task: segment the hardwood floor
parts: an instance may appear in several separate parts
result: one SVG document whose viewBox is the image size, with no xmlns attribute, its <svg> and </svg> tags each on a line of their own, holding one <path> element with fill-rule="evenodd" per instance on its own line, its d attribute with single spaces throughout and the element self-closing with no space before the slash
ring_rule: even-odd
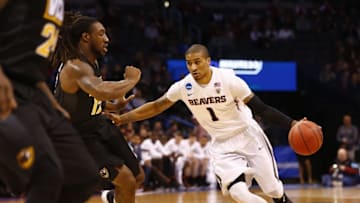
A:
<svg viewBox="0 0 360 203">
<path fill-rule="evenodd" d="M 360 187 L 342 188 L 325 188 L 317 186 L 308 186 L 304 187 L 297 185 L 286 185 L 286 191 L 288 195 L 294 203 L 360 203 Z M 165 203 L 169 202 L 174 203 L 233 203 L 235 202 L 228 197 L 223 197 L 219 191 L 213 190 L 208 191 L 200 191 L 178 192 L 169 192 L 161 191 L 146 193 L 141 193 L 141 192 L 137 194 L 137 203 Z M 23 200 L 13 199 L 1 199 L 0 203 L 23 203 Z M 100 196 L 94 196 L 86 203 L 101 203 Z M 260 191 L 256 189 L 253 191 L 262 196 L 264 195 Z M 271 199 L 265 198 L 271 203 Z"/>
</svg>

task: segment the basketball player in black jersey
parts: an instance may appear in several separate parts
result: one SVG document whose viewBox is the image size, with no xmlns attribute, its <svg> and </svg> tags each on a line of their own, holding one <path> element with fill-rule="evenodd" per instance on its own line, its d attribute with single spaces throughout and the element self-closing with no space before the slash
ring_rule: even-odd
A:
<svg viewBox="0 0 360 203">
<path fill-rule="evenodd" d="M 64 5 L 63 0 L 0 0 L 0 180 L 5 184 L 8 191 L 17 194 L 26 193 L 26 203 L 84 203 L 95 190 L 99 180 L 95 163 L 89 154 L 80 136 L 64 116 L 65 111 L 60 107 L 44 82 L 47 77 L 44 73 L 49 66 L 48 60 L 54 51 L 60 27 L 62 23 Z"/>
<path fill-rule="evenodd" d="M 125 105 L 128 100 L 124 99 L 124 95 L 135 86 L 140 79 L 141 73 L 139 69 L 131 66 L 126 67 L 125 71 L 124 80 L 111 82 L 102 80 L 100 76 L 100 72 L 97 59 L 106 54 L 109 41 L 104 26 L 94 18 L 89 17 L 74 13 L 66 13 L 63 26 L 60 32 L 61 40 L 58 41 L 58 45 L 55 52 L 53 63 L 55 65 L 60 65 L 55 92 L 56 97 L 60 103 L 71 114 L 71 120 L 76 128 L 83 138 L 90 152 L 97 163 L 100 175 L 106 181 L 111 181 L 115 187 L 115 198 L 116 202 L 135 203 L 135 193 L 137 186 L 141 184 L 144 178 L 144 175 L 137 159 L 129 147 L 119 129 L 107 118 L 101 114 L 103 109 L 108 109 L 113 110 Z M 118 106 L 108 100 L 118 100 L 120 105 Z M 109 201 L 113 201 L 112 197 Z"/>
</svg>

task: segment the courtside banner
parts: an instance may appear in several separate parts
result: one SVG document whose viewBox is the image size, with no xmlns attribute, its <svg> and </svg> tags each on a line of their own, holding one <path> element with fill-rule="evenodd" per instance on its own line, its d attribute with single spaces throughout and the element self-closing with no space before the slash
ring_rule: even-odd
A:
<svg viewBox="0 0 360 203">
<path fill-rule="evenodd" d="M 237 60 L 221 59 L 219 62 L 219 68 L 233 69 L 237 75 L 244 79 L 253 90 L 258 91 L 297 91 L 297 85 L 296 62 L 288 62 L 249 60 Z"/>
<path fill-rule="evenodd" d="M 297 90 L 297 76 L 296 63 L 292 61 L 270 61 L 252 60 L 230 59 L 221 59 L 218 61 L 211 61 L 211 65 L 221 68 L 229 69 L 233 69 L 238 76 L 245 80 L 252 90 L 256 91 L 286 91 L 291 92 Z M 167 66 L 173 80 L 176 81 L 180 79 L 188 73 L 185 60 L 171 59 L 167 61 Z"/>
<path fill-rule="evenodd" d="M 298 161 L 296 155 L 290 146 L 277 146 L 273 148 L 274 153 L 278 168 L 280 178 L 284 179 L 289 178 L 298 178 L 299 176 L 299 166 Z"/>
</svg>

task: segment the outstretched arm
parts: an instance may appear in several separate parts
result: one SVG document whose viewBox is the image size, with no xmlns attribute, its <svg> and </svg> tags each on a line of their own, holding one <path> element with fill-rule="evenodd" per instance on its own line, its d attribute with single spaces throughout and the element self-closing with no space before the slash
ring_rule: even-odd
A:
<svg viewBox="0 0 360 203">
<path fill-rule="evenodd" d="M 131 66 L 127 66 L 125 70 L 125 79 L 120 81 L 104 81 L 100 78 L 95 75 L 93 70 L 91 66 L 79 60 L 75 60 L 71 61 L 68 61 L 60 73 L 60 80 L 62 89 L 66 92 L 70 93 L 74 93 L 81 89 L 90 95 L 101 101 L 116 99 L 123 96 L 136 85 L 139 80 L 140 80 L 141 72 L 139 69 Z"/>
<path fill-rule="evenodd" d="M 171 101 L 165 95 L 154 101 L 146 103 L 139 107 L 131 111 L 124 114 L 119 115 L 111 113 L 105 113 L 105 115 L 112 119 L 115 124 L 119 125 L 127 123 L 132 122 L 143 120 L 153 117 L 161 113 L 170 107 L 175 103 Z"/>
<path fill-rule="evenodd" d="M 229 79 L 230 89 L 233 95 L 237 98 L 241 99 L 245 104 L 251 108 L 255 115 L 259 116 L 270 123 L 284 128 L 289 128 L 293 126 L 297 121 L 289 117 L 271 106 L 267 105 L 256 96 L 251 90 L 247 84 L 244 80 L 236 76 L 233 71 Z"/>
<path fill-rule="evenodd" d="M 266 121 L 275 125 L 286 128 L 290 128 L 294 125 L 295 125 L 297 121 L 291 118 L 283 113 L 272 107 L 267 105 L 258 97 L 252 93 L 252 94 L 244 99 L 244 103 L 245 103 L 253 110 L 255 115 L 257 115 L 261 117 Z"/>
</svg>

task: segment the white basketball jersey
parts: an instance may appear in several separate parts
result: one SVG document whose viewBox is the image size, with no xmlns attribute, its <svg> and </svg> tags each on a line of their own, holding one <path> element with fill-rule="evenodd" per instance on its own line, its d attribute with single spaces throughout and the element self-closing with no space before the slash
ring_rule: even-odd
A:
<svg viewBox="0 0 360 203">
<path fill-rule="evenodd" d="M 250 124 L 254 122 L 251 112 L 247 106 L 242 102 L 244 98 L 248 97 L 252 92 L 246 83 L 240 78 L 236 76 L 233 70 L 214 68 L 216 67 L 211 67 L 212 71 L 212 77 L 210 81 L 207 85 L 199 85 L 190 74 L 181 80 L 175 83 L 171 86 L 166 94 L 167 98 L 173 102 L 180 100 L 184 102 L 198 121 L 208 132 L 213 139 L 225 139 L 231 137 L 240 133 Z"/>
</svg>

